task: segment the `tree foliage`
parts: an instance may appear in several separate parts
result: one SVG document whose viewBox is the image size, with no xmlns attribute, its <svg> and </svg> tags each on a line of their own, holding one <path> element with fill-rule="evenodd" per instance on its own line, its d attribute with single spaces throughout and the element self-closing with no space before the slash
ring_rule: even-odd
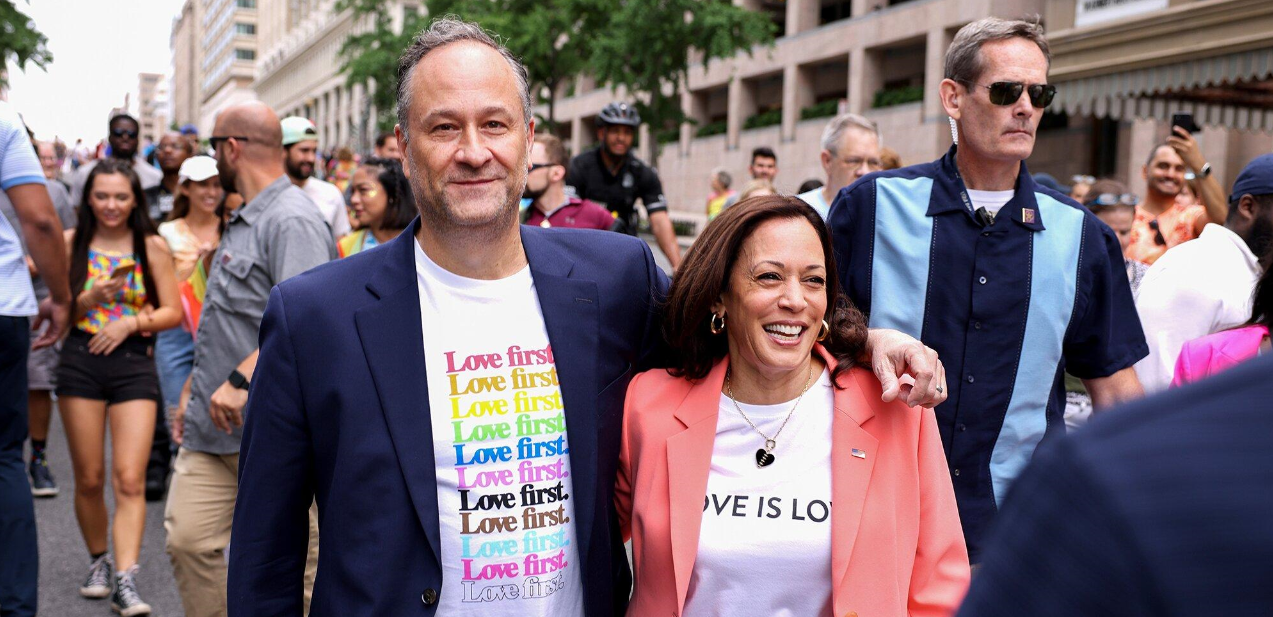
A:
<svg viewBox="0 0 1273 617">
<path fill-rule="evenodd" d="M 393 29 L 392 3 L 375 0 L 338 0 L 335 7 L 337 12 L 352 9 L 356 23 L 367 23 L 370 27 L 349 36 L 342 44 L 339 54 L 342 62 L 341 71 L 346 74 L 346 83 L 351 86 L 357 83 L 363 84 L 377 110 L 375 121 L 378 131 L 391 131 L 396 121 L 395 117 L 398 58 L 414 36 L 427 24 L 427 18 L 414 10 L 405 10 L 403 17 L 403 27 L 399 30 Z"/>
<path fill-rule="evenodd" d="M 686 83 L 691 52 L 707 61 L 731 57 L 737 52 L 772 42 L 775 26 L 765 14 L 736 7 L 727 0 L 429 0 L 428 11 L 432 16 L 451 15 L 478 23 L 496 35 L 528 68 L 533 93 L 548 107 L 547 127 L 551 130 L 559 88 L 584 72 L 613 88 L 626 87 L 644 120 L 656 131 L 671 129 L 685 120 L 677 93 Z M 383 123 L 391 125 L 398 57 L 416 33 L 428 26 L 432 18 L 409 11 L 400 34 L 392 31 L 388 4 L 379 0 L 338 0 L 337 9 L 353 9 L 356 18 L 372 19 L 376 26 L 364 33 L 350 36 L 342 47 L 343 68 L 350 83 L 377 83 L 374 99 Z"/>
<path fill-rule="evenodd" d="M 681 108 L 679 91 L 686 86 L 691 52 L 699 54 L 705 64 L 714 59 L 730 58 L 743 49 L 750 54 L 753 47 L 772 42 L 775 26 L 766 14 L 737 7 L 726 0 L 622 0 L 615 4 L 605 31 L 608 36 L 600 37 L 591 57 L 589 69 L 599 82 L 625 87 L 636 96 L 635 105 L 653 132 L 680 125 L 686 118 Z M 654 145 L 654 164 L 658 158 L 658 143 Z"/>
<path fill-rule="evenodd" d="M 47 48 L 47 38 L 37 30 L 32 20 L 18 9 L 12 0 L 0 0 L 0 86 L 6 83 L 4 72 L 10 63 L 25 71 L 28 64 L 32 64 L 44 70 L 54 58 Z"/>
</svg>

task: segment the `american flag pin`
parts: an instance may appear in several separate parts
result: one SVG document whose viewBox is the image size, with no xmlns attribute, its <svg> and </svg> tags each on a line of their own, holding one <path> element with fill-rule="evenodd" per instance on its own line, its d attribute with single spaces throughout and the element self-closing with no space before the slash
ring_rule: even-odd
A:
<svg viewBox="0 0 1273 617">
<path fill-rule="evenodd" d="M 866 458 L 866 453 L 864 450 L 853 448 L 851 451 L 851 455 L 854 457 L 864 459 Z"/>
<path fill-rule="evenodd" d="M 1022 208 L 1022 219 L 1024 223 L 1035 223 L 1035 213 L 1034 209 L 1030 208 Z"/>
</svg>

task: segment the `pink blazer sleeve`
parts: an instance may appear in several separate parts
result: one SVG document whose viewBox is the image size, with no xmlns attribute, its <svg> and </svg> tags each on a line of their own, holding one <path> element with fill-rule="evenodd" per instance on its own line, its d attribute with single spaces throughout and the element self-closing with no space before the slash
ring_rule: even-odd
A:
<svg viewBox="0 0 1273 617">
<path fill-rule="evenodd" d="M 921 513 L 919 519 L 920 528 L 908 602 L 909 615 L 913 617 L 945 617 L 952 614 L 966 592 L 970 579 L 969 558 L 960 522 L 954 493 L 941 440 L 933 411 L 919 408 L 912 410 L 922 414 L 918 455 L 921 490 Z"/>
<path fill-rule="evenodd" d="M 631 464 L 633 456 L 629 443 L 631 420 L 636 413 L 631 409 L 634 395 L 638 390 L 642 375 L 638 374 L 630 383 L 625 396 L 619 462 L 616 478 L 614 494 L 614 501 L 623 541 L 627 543 L 631 538 L 632 490 L 632 479 L 634 475 Z"/>
</svg>

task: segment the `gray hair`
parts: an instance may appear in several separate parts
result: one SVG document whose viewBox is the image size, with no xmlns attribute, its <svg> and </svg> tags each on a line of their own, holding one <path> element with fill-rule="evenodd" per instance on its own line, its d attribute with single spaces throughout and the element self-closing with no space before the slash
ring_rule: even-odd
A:
<svg viewBox="0 0 1273 617">
<path fill-rule="evenodd" d="M 716 180 L 725 188 L 729 188 L 732 182 L 732 177 L 724 167 L 718 167 L 711 171 L 711 177 Z"/>
<path fill-rule="evenodd" d="M 1035 43 L 1042 52 L 1050 69 L 1051 55 L 1042 25 L 1037 21 L 1009 20 L 993 17 L 989 17 L 968 24 L 959 30 L 952 41 L 945 58 L 944 77 L 963 84 L 974 83 L 979 80 L 984 69 L 980 48 L 986 42 L 1010 39 L 1020 37 Z"/>
<path fill-rule="evenodd" d="M 498 52 L 508 63 L 514 74 L 522 104 L 524 121 L 528 126 L 532 119 L 532 109 L 527 68 L 513 54 L 490 33 L 477 24 L 463 21 L 452 15 L 447 15 L 433 21 L 428 28 L 417 35 L 400 57 L 397 73 L 397 116 L 404 138 L 409 136 L 408 112 L 411 104 L 411 90 L 409 83 L 412 72 L 425 55 L 449 44 L 461 42 L 473 42 L 488 46 Z"/>
<path fill-rule="evenodd" d="M 876 123 L 861 115 L 850 113 L 844 113 L 836 116 L 829 122 L 822 133 L 821 142 L 822 148 L 833 156 L 838 156 L 838 150 L 845 132 L 851 128 L 859 129 L 875 135 L 878 145 L 883 146 L 883 140 L 879 133 Z"/>
</svg>

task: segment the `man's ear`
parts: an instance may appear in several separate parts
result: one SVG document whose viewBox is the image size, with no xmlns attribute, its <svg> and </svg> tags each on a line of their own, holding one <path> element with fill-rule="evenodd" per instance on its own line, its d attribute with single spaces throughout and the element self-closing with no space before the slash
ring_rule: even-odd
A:
<svg viewBox="0 0 1273 617">
<path fill-rule="evenodd" d="M 961 106 L 967 94 L 967 91 L 964 86 L 950 79 L 943 79 L 939 86 L 939 97 L 946 115 L 957 121 L 960 119 L 962 113 Z"/>
</svg>

